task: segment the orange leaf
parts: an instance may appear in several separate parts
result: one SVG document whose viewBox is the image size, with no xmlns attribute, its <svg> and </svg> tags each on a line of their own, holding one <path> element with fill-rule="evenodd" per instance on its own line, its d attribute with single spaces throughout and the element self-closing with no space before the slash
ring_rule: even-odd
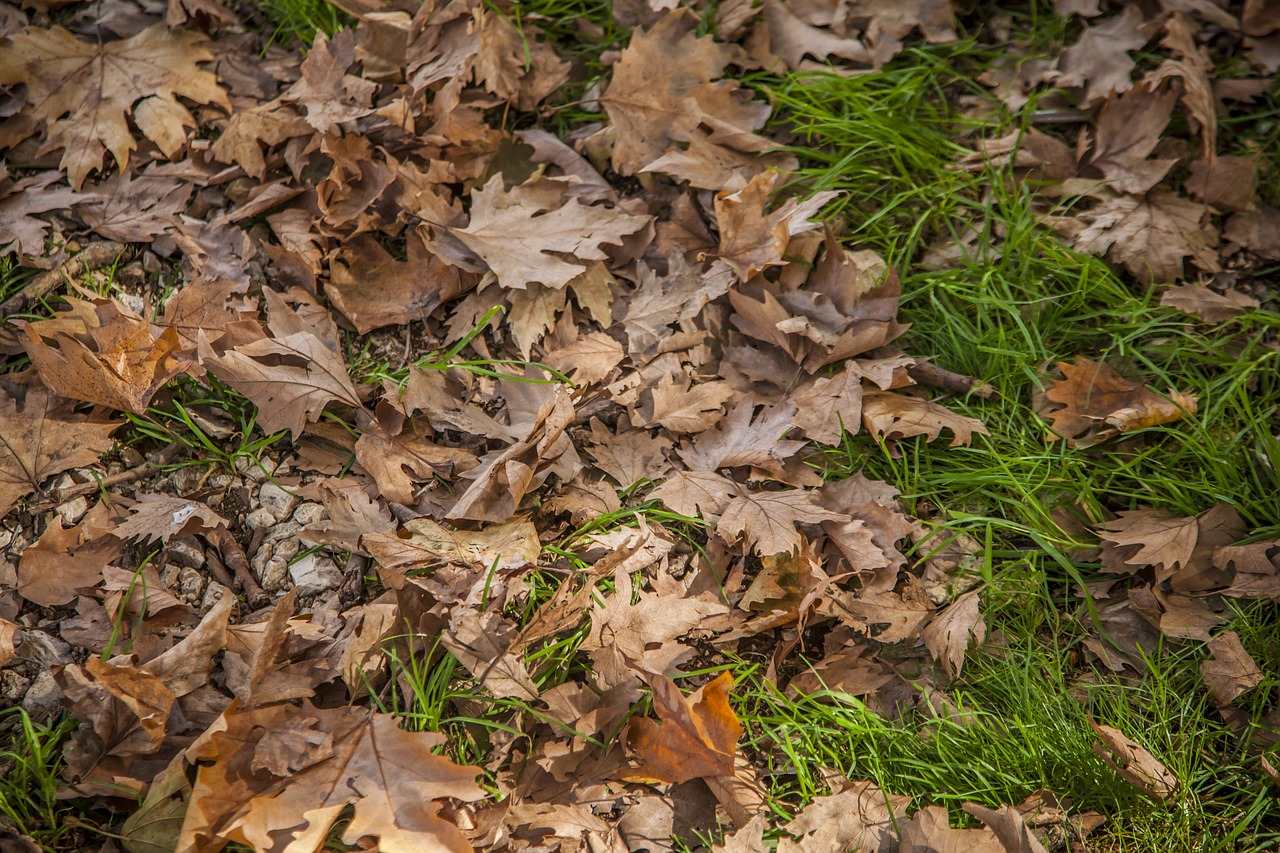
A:
<svg viewBox="0 0 1280 853">
<path fill-rule="evenodd" d="M 682 783 L 696 778 L 733 776 L 736 744 L 744 730 L 729 704 L 727 696 L 733 685 L 733 676 L 727 671 L 687 697 L 683 696 L 673 681 L 659 674 L 643 673 L 653 691 L 654 705 L 662 724 L 646 718 L 631 719 L 625 734 L 626 747 L 640 763 L 640 767 L 624 772 L 623 779 L 652 784 Z"/>
</svg>

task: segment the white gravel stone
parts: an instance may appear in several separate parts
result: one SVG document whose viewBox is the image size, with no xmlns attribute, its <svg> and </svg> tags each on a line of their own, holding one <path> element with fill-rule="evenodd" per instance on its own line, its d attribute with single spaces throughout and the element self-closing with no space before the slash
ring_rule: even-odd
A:
<svg viewBox="0 0 1280 853">
<path fill-rule="evenodd" d="M 204 550 L 197 544 L 193 538 L 185 537 L 170 540 L 166 547 L 166 555 L 170 563 L 178 565 L 179 567 L 197 569 L 203 566 L 205 562 Z"/>
<path fill-rule="evenodd" d="M 180 572 L 178 582 L 178 597 L 187 602 L 193 603 L 200 600 L 205 584 L 205 578 L 195 569 L 183 567 Z"/>
<path fill-rule="evenodd" d="M 343 578 L 342 573 L 331 558 L 313 553 L 306 556 L 289 566 L 289 573 L 300 596 L 304 597 L 317 595 L 340 586 Z"/>
<path fill-rule="evenodd" d="M 56 683 L 51 672 L 47 670 L 43 670 L 36 675 L 22 700 L 22 707 L 34 718 L 41 721 L 51 718 L 62 710 L 60 701 L 64 693 Z"/>
<path fill-rule="evenodd" d="M 245 519 L 246 526 L 254 530 L 265 530 L 273 527 L 277 524 L 277 520 L 268 510 L 259 508 L 248 513 Z"/>
<path fill-rule="evenodd" d="M 289 567 L 287 558 L 273 556 L 267 560 L 260 577 L 260 584 L 267 593 L 274 593 L 282 591 L 286 586 L 289 576 Z"/>
<path fill-rule="evenodd" d="M 57 506 L 55 511 L 63 520 L 65 526 L 75 525 L 86 514 L 89 508 L 88 498 L 84 496 L 79 496 L 71 500 Z"/>
<path fill-rule="evenodd" d="M 205 591 L 200 604 L 200 611 L 202 615 L 206 613 L 214 607 L 223 597 L 233 595 L 232 590 L 222 584 L 215 581 L 211 581 Z"/>
<path fill-rule="evenodd" d="M 307 526 L 318 523 L 324 520 L 327 514 L 325 509 L 322 504 L 310 502 L 304 502 L 298 506 L 294 512 L 292 517 L 295 522 L 302 526 Z"/>
<path fill-rule="evenodd" d="M 261 508 L 271 513 L 277 521 L 283 521 L 289 517 L 299 502 L 299 498 L 274 483 L 268 482 L 262 485 L 258 497 Z"/>
</svg>

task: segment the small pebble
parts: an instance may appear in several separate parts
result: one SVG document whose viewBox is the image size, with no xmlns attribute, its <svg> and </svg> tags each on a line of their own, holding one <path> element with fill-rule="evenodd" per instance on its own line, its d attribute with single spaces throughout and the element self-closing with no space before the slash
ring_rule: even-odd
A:
<svg viewBox="0 0 1280 853">
<path fill-rule="evenodd" d="M 205 562 L 205 553 L 193 537 L 172 538 L 167 545 L 166 552 L 169 562 L 182 567 L 195 569 L 203 566 Z"/>
<path fill-rule="evenodd" d="M 223 597 L 233 595 L 232 591 L 224 585 L 215 581 L 211 581 L 205 591 L 200 604 L 200 613 L 203 615 L 213 608 Z"/>
<path fill-rule="evenodd" d="M 50 671 L 43 670 L 36 675 L 33 682 L 28 688 L 22 700 L 22 706 L 30 716 L 40 721 L 44 721 L 61 712 L 61 699 L 64 693 L 56 683 Z"/>
<path fill-rule="evenodd" d="M 293 514 L 293 520 L 298 524 L 304 527 L 319 523 L 325 519 L 327 513 L 322 504 L 309 502 L 306 502 L 299 505 Z"/>
<path fill-rule="evenodd" d="M 200 600 L 204 589 L 205 579 L 199 572 L 192 568 L 184 568 L 180 571 L 178 583 L 178 597 L 187 602 L 194 603 Z"/>
<path fill-rule="evenodd" d="M 331 558 L 313 553 L 300 559 L 289 566 L 289 573 L 300 596 L 305 597 L 317 595 L 340 586 L 343 578 L 342 573 Z"/>
<path fill-rule="evenodd" d="M 297 497 L 274 483 L 268 482 L 262 485 L 258 497 L 261 507 L 271 513 L 277 521 L 282 521 L 290 516 L 299 501 Z"/>
<path fill-rule="evenodd" d="M 277 524 L 277 520 L 269 511 L 259 508 L 247 514 L 245 518 L 245 522 L 248 527 L 254 530 L 265 530 L 273 527 Z"/>
<path fill-rule="evenodd" d="M 285 587 L 289 576 L 289 567 L 287 558 L 273 556 L 266 563 L 260 578 L 260 584 L 265 591 L 271 593 L 281 592 Z"/>
</svg>

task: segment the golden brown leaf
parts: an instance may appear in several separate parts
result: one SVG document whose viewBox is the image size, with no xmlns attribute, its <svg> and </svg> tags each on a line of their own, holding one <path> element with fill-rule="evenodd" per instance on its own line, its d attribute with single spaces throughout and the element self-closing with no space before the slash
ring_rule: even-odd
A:
<svg viewBox="0 0 1280 853">
<path fill-rule="evenodd" d="M 1057 363 L 1065 378 L 1054 383 L 1043 395 L 1056 408 L 1040 407 L 1040 414 L 1051 421 L 1053 433 L 1048 440 L 1064 439 L 1071 447 L 1087 447 L 1123 433 L 1176 421 L 1196 412 L 1196 400 L 1194 396 L 1173 391 L 1165 398 L 1127 380 L 1108 365 L 1079 356 L 1075 364 Z"/>
<path fill-rule="evenodd" d="M 633 718 L 628 724 L 625 734 L 626 747 L 639 763 L 639 767 L 621 773 L 626 780 L 656 784 L 678 783 L 700 778 L 731 776 L 734 772 L 736 745 L 744 730 L 727 701 L 734 682 L 731 673 L 725 672 L 689 696 L 683 696 L 673 681 L 659 674 L 643 673 L 653 691 L 654 708 L 662 722 L 658 723 L 646 718 Z"/>
<path fill-rule="evenodd" d="M 1176 793 L 1179 784 L 1175 775 L 1170 771 L 1147 750 L 1115 728 L 1098 724 L 1091 717 L 1088 722 L 1102 740 L 1093 744 L 1093 751 L 1125 781 L 1157 801 L 1166 801 Z"/>
</svg>

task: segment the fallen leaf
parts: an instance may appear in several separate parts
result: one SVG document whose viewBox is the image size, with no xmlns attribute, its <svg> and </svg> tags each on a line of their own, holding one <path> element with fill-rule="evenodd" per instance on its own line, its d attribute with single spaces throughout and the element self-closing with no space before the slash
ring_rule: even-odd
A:
<svg viewBox="0 0 1280 853">
<path fill-rule="evenodd" d="M 793 489 L 780 491 L 743 492 L 732 498 L 722 510 L 720 519 L 716 526 L 717 535 L 730 544 L 740 538 L 759 555 L 772 555 L 796 550 L 802 543 L 801 533 L 795 528 L 797 524 L 816 524 L 826 521 L 844 521 L 848 517 L 819 506 L 813 499 L 813 494 L 803 490 Z"/>
<path fill-rule="evenodd" d="M 70 469 L 92 465 L 113 445 L 109 435 L 121 425 L 92 420 L 75 412 L 73 402 L 49 393 L 42 385 L 27 386 L 22 400 L 12 397 L 7 388 L 0 388 L 0 514 L 7 513 L 17 500 L 37 490 L 47 478 Z"/>
<path fill-rule="evenodd" d="M 153 541 L 168 542 L 170 538 L 210 531 L 218 527 L 230 528 L 230 523 L 203 503 L 160 494 L 137 494 L 138 503 L 130 508 L 130 516 L 113 530 L 113 535 L 124 541 L 137 538 L 145 545 Z"/>
<path fill-rule="evenodd" d="M 654 386 L 649 394 L 644 397 L 637 411 L 641 421 L 635 426 L 663 426 L 677 433 L 695 433 L 704 431 L 715 425 L 723 416 L 722 405 L 736 393 L 727 383 L 720 381 L 703 382 L 690 385 L 667 381 Z"/>
<path fill-rule="evenodd" d="M 816 193 L 802 203 L 791 197 L 773 213 L 765 213 L 766 204 L 779 178 L 778 172 L 763 172 L 752 179 L 746 187 L 736 192 L 719 192 L 715 198 L 716 219 L 720 229 L 720 243 L 715 255 L 729 265 L 740 280 L 745 282 L 764 270 L 783 264 L 783 255 L 791 238 L 799 234 L 822 227 L 810 219 L 837 193 L 829 191 Z"/>
<path fill-rule="evenodd" d="M 1080 217 L 1086 226 L 1075 237 L 1075 246 L 1079 251 L 1100 254 L 1108 254 L 1144 283 L 1163 283 L 1178 280 L 1184 276 L 1183 258 L 1190 257 L 1197 268 L 1210 273 L 1221 271 L 1215 248 L 1218 242 L 1218 230 L 1207 222 L 1207 211 L 1203 205 L 1188 201 L 1165 189 L 1157 188 L 1144 197 L 1122 196 L 1101 203 Z"/>
<path fill-rule="evenodd" d="M 958 676 L 963 666 L 965 653 L 971 643 L 981 645 L 986 636 L 986 625 L 979 610 L 979 595 L 977 591 L 966 593 L 958 598 L 932 619 L 922 632 L 922 641 L 934 659 L 944 662 L 952 676 Z"/>
<path fill-rule="evenodd" d="M 863 421 L 869 433 L 888 442 L 921 435 L 931 442 L 939 438 L 944 428 L 952 432 L 951 447 L 971 444 L 973 434 L 989 435 L 985 426 L 977 419 L 957 414 L 938 404 L 914 397 L 882 391 L 866 391 L 861 405 Z"/>
<path fill-rule="evenodd" d="M 1211 655 L 1210 659 L 1202 661 L 1199 666 L 1200 672 L 1217 705 L 1227 705 L 1239 696 L 1261 683 L 1263 675 L 1257 664 L 1245 649 L 1235 631 L 1226 631 L 1216 636 L 1207 644 Z"/>
<path fill-rule="evenodd" d="M 1040 415 L 1051 421 L 1053 427 L 1048 440 L 1065 440 L 1071 447 L 1087 447 L 1128 432 L 1177 421 L 1196 412 L 1196 397 L 1171 390 L 1166 398 L 1124 378 L 1107 364 L 1078 357 L 1074 365 L 1063 362 L 1057 363 L 1065 378 L 1054 382 L 1044 393 L 1045 399 L 1056 407 L 1038 406 Z"/>
<path fill-rule="evenodd" d="M 1008 849 L 994 833 L 987 829 L 958 829 L 950 826 L 947 808 L 940 806 L 928 806 L 918 810 L 909 820 L 902 821 L 899 826 L 899 853 L 947 853 L 963 851 L 967 853 L 1010 853 Z"/>
<path fill-rule="evenodd" d="M 426 517 L 407 521 L 400 535 L 388 533 L 368 533 L 360 537 L 360 544 L 367 549 L 384 568 L 395 571 L 434 567 L 447 563 L 482 566 L 486 571 L 513 571 L 536 563 L 542 549 L 536 529 L 528 520 L 519 520 L 493 525 L 478 531 L 449 530 Z"/>
<path fill-rule="evenodd" d="M 1168 801 L 1178 790 L 1178 779 L 1146 749 L 1113 727 L 1098 724 L 1090 717 L 1089 722 L 1101 740 L 1093 745 L 1094 752 L 1124 780 L 1156 801 Z"/>
<path fill-rule="evenodd" d="M 1135 6 L 1124 6 L 1120 14 L 1096 26 L 1085 25 L 1078 40 L 1064 51 L 1058 61 L 1057 85 L 1068 87 L 1087 86 L 1087 97 L 1090 102 L 1101 100 L 1113 94 L 1127 92 L 1132 86 L 1131 74 L 1136 65 L 1127 52 L 1142 48 L 1154 33 L 1154 27 L 1145 24 L 1142 9 Z"/>
<path fill-rule="evenodd" d="M 90 171 L 101 168 L 105 151 L 110 151 L 121 171 L 127 168 L 130 153 L 137 147 L 126 118 L 131 113 L 138 128 L 163 150 L 176 152 L 173 142 L 185 136 L 184 128 L 197 126 L 193 115 L 177 101 L 178 96 L 231 109 L 214 73 L 198 67 L 213 58 L 204 35 L 194 31 L 172 31 L 159 23 L 126 40 L 102 42 L 82 42 L 60 26 L 49 29 L 27 28 L 0 48 L 0 85 L 25 84 L 26 90 L 24 109 L 0 131 L 0 149 L 12 147 L 44 126 L 47 135 L 39 153 L 64 149 L 60 167 L 66 170 L 73 188 L 80 189 Z"/>
<path fill-rule="evenodd" d="M 466 228 L 453 228 L 449 231 L 487 264 L 504 288 L 520 289 L 535 281 L 552 288 L 562 288 L 587 270 L 587 262 L 608 260 L 603 244 L 621 245 L 626 237 L 648 227 L 650 217 L 627 213 L 619 209 L 585 205 L 576 198 L 561 202 L 559 190 L 551 197 L 542 187 L 526 185 L 505 189 L 500 175 L 496 175 L 483 187 L 472 191 L 470 222 Z M 552 251 L 573 258 L 566 261 Z"/>
<path fill-rule="evenodd" d="M 1093 141 L 1093 150 L 1088 161 L 1091 166 L 1099 170 L 1112 189 L 1126 193 L 1143 194 L 1159 183 L 1177 161 L 1173 159 L 1147 159 L 1155 149 L 1171 116 L 1177 93 L 1169 88 L 1158 90 L 1152 85 L 1144 85 L 1108 101 L 1100 112 Z M 1126 8 L 1126 14 L 1137 11 L 1136 6 Z"/>
<path fill-rule="evenodd" d="M 1228 290 L 1223 293 L 1219 293 L 1202 285 L 1185 285 L 1169 288 L 1161 297 L 1160 304 L 1194 315 L 1207 322 L 1224 322 L 1260 306 L 1258 300 L 1237 290 Z"/>
<path fill-rule="evenodd" d="M 341 831 L 343 843 L 354 844 L 363 836 L 377 837 L 379 849 L 391 853 L 416 853 L 427 849 L 463 853 L 472 849 L 460 829 L 441 814 L 441 799 L 449 797 L 472 803 L 485 795 L 474 781 L 481 768 L 458 766 L 432 751 L 446 741 L 441 734 L 404 731 L 393 716 L 354 708 L 322 709 L 281 704 L 252 708 L 234 704 L 186 753 L 188 762 L 198 767 L 186 817 L 176 849 L 181 853 L 191 853 L 234 841 L 259 849 L 296 853 L 319 849 L 342 810 L 354 804 L 354 817 Z M 262 762 L 274 740 L 291 727 L 297 734 L 292 745 L 278 761 Z"/>
<path fill-rule="evenodd" d="M 701 778 L 729 776 L 734 773 L 736 746 L 744 731 L 727 700 L 734 683 L 732 673 L 724 672 L 688 697 L 683 696 L 674 682 L 660 674 L 643 672 L 653 692 L 653 703 L 661 724 L 640 716 L 628 722 L 624 737 L 627 748 L 639 763 L 638 767 L 619 773 L 625 780 L 653 784 L 679 783 Z"/>
<path fill-rule="evenodd" d="M 334 306 L 363 334 L 377 328 L 426 320 L 436 308 L 469 290 L 475 283 L 475 276 L 448 264 L 428 249 L 416 231 L 409 231 L 407 241 L 407 260 L 398 262 L 371 235 L 361 234 L 344 244 L 330 262 L 330 275 L 324 290 Z"/>
</svg>

